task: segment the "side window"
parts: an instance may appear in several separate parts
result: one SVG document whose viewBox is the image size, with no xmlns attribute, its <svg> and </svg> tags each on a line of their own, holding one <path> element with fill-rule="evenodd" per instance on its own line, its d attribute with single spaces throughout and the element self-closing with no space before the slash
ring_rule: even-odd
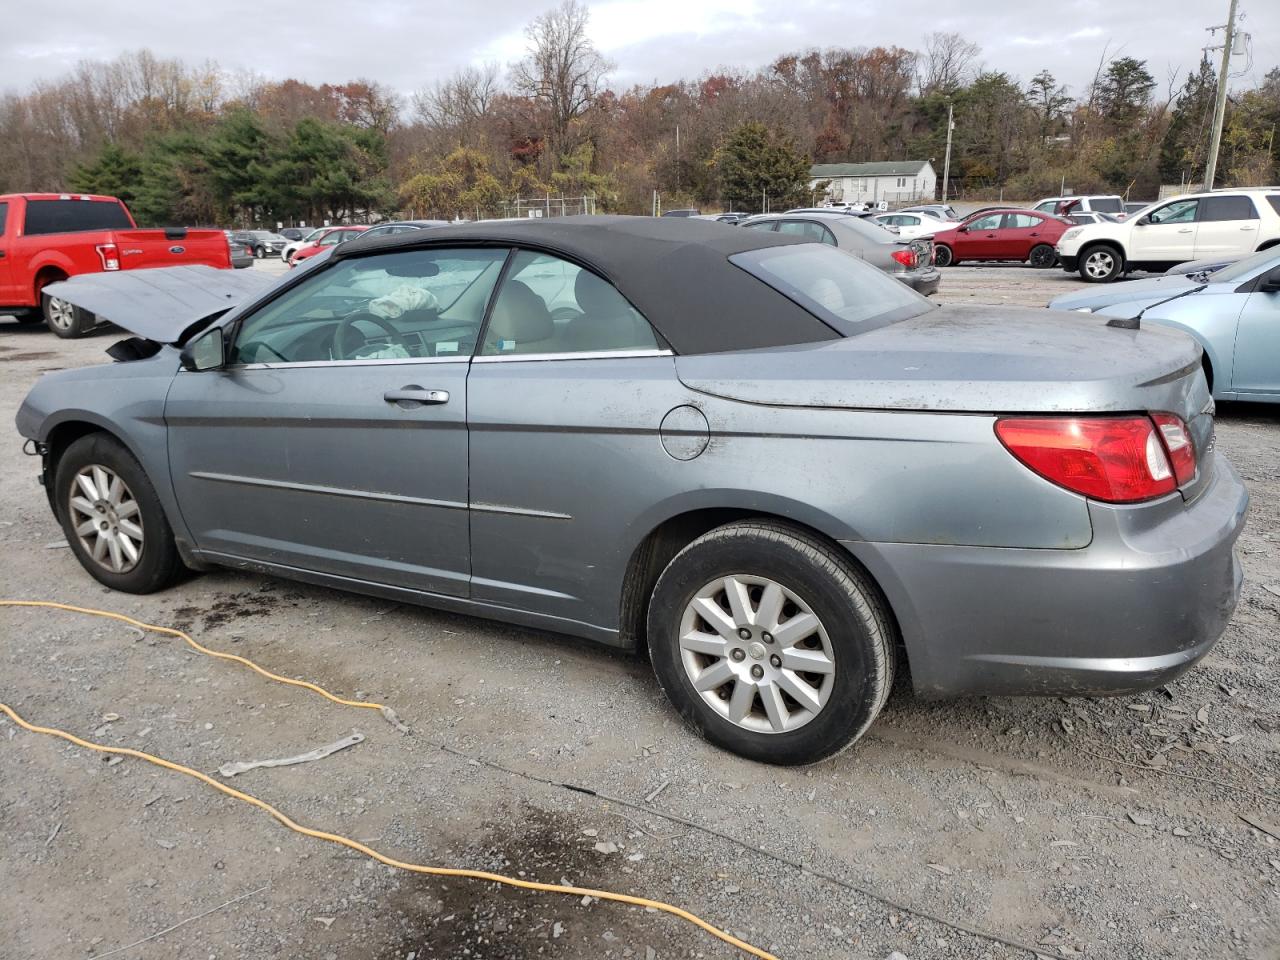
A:
<svg viewBox="0 0 1280 960">
<path fill-rule="evenodd" d="M 759 221 L 745 224 L 743 225 L 749 229 L 773 231 L 777 225 L 777 221 Z"/>
<path fill-rule="evenodd" d="M 993 214 L 978 218 L 967 225 L 970 231 L 992 231 L 1000 228 L 1002 218 L 1002 214 Z"/>
<path fill-rule="evenodd" d="M 836 242 L 830 232 L 824 225 L 811 221 L 800 221 L 782 221 L 778 227 L 778 233 L 804 237 L 808 239 L 836 246 Z"/>
<path fill-rule="evenodd" d="M 8 206 L 7 202 L 0 202 L 0 237 L 4 236 L 7 217 Z"/>
<path fill-rule="evenodd" d="M 1199 218 L 1201 222 L 1212 221 L 1235 221 L 1258 220 L 1258 214 L 1251 199 L 1245 195 L 1214 195 L 1201 201 Z"/>
<path fill-rule="evenodd" d="M 1276 213 L 1280 216 L 1280 194 L 1269 194 L 1266 198 L 1269 204 Z"/>
<path fill-rule="evenodd" d="M 521 250 L 515 255 L 493 307 L 480 356 L 494 356 L 648 350 L 658 349 L 658 342 L 646 319 L 608 282 L 577 265 L 547 254 Z"/>
<path fill-rule="evenodd" d="M 431 248 L 396 252 L 345 260 L 322 269 L 244 319 L 231 352 L 231 363 L 288 363 L 469 357 L 474 351 L 486 306 L 508 251 L 501 249 Z"/>
<path fill-rule="evenodd" d="M 1039 227 L 1042 223 L 1041 219 L 1028 214 L 1012 213 L 1004 215 L 1004 227 L 1008 229 L 1028 229 Z"/>
<path fill-rule="evenodd" d="M 1034 209 L 1041 212 L 1047 212 L 1051 213 L 1055 211 L 1057 206 L 1057 202 L 1052 200 L 1037 204 Z"/>
<path fill-rule="evenodd" d="M 1195 219 L 1199 200 L 1195 199 L 1188 199 L 1175 201 L 1157 209 L 1150 214 L 1150 219 L 1153 224 L 1182 223 L 1192 223 Z"/>
</svg>

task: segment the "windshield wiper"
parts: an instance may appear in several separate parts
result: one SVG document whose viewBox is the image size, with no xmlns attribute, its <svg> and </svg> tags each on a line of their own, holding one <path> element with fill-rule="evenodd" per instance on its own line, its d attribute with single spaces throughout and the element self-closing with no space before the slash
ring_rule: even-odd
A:
<svg viewBox="0 0 1280 960">
<path fill-rule="evenodd" d="M 1177 294 L 1143 307 L 1135 316 L 1126 318 L 1116 317 L 1109 320 L 1105 326 L 1116 328 L 1127 329 L 1139 329 L 1141 320 L 1146 311 L 1153 307 L 1162 305 L 1177 299 L 1197 293 L 1207 288 L 1208 283 L 1201 283 Z"/>
</svg>

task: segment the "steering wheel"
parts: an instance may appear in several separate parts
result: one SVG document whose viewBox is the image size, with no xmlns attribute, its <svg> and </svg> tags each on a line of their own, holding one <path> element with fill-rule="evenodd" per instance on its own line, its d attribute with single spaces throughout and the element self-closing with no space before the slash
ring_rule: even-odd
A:
<svg viewBox="0 0 1280 960">
<path fill-rule="evenodd" d="M 352 359 L 352 353 L 368 342 L 367 338 L 355 327 L 356 322 L 367 321 L 378 327 L 389 336 L 392 341 L 403 348 L 407 353 L 411 354 L 410 344 L 398 330 L 385 319 L 367 311 L 361 311 L 349 315 L 342 319 L 335 329 L 331 343 L 331 354 L 337 359 L 343 360 Z M 360 337 L 360 342 L 347 348 L 350 336 L 353 332 Z"/>
</svg>

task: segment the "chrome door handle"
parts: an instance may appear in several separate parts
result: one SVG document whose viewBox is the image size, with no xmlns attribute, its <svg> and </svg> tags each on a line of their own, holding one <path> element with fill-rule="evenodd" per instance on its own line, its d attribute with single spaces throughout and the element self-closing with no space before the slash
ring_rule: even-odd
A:
<svg viewBox="0 0 1280 960">
<path fill-rule="evenodd" d="M 1177 231 L 1180 233 L 1190 233 L 1194 232 L 1193 228 L 1182 228 Z"/>
<path fill-rule="evenodd" d="M 397 390 L 391 390 L 384 393 L 383 397 L 384 401 L 405 406 L 416 404 L 431 405 L 442 405 L 449 401 L 449 392 L 444 390 L 429 389 L 416 385 L 407 385 Z"/>
</svg>

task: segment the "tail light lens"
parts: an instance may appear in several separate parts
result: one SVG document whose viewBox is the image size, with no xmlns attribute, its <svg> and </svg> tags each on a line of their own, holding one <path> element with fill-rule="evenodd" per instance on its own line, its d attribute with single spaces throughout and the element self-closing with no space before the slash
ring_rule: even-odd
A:
<svg viewBox="0 0 1280 960">
<path fill-rule="evenodd" d="M 1176 415 L 1165 413 L 1153 413 L 1152 418 L 1159 430 L 1166 451 L 1170 460 L 1178 486 L 1182 486 L 1194 480 L 1197 467 L 1197 459 L 1193 440 L 1184 421 Z"/>
<path fill-rule="evenodd" d="M 99 255 L 103 271 L 114 271 L 120 269 L 119 255 L 117 245 L 113 243 L 96 245 L 96 250 Z"/>
<path fill-rule="evenodd" d="M 893 251 L 891 255 L 894 260 L 903 265 L 906 269 L 911 270 L 915 269 L 918 265 L 919 259 L 915 250 L 911 249 L 901 249 Z"/>
<path fill-rule="evenodd" d="M 1148 416 L 1065 418 L 1007 418 L 996 421 L 996 436 L 1019 461 L 1047 480 L 1088 497 L 1106 502 L 1125 503 L 1142 501 L 1165 495 L 1195 477 L 1195 448 L 1183 420 L 1167 413 Z"/>
</svg>

